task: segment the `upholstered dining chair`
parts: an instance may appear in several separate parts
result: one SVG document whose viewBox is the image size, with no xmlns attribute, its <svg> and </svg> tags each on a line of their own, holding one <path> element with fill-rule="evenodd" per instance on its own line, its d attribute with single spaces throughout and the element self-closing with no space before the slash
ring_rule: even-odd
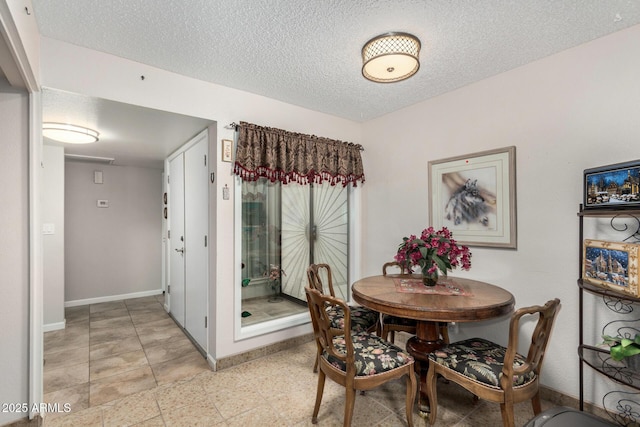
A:
<svg viewBox="0 0 640 427">
<path fill-rule="evenodd" d="M 391 342 L 395 342 L 395 332 L 405 332 L 414 335 L 416 334 L 417 322 L 413 319 L 409 319 L 390 315 L 382 314 L 380 323 L 381 325 L 381 337 Z M 399 268 L 401 274 L 407 273 L 405 266 L 395 261 L 384 263 L 381 271 L 386 277 L 388 268 Z M 441 323 L 439 326 L 440 335 L 445 343 L 449 343 L 449 337 L 447 323 Z"/>
<path fill-rule="evenodd" d="M 531 399 L 534 414 L 538 415 L 541 411 L 539 392 L 539 380 L 543 361 L 551 330 L 561 301 L 557 298 L 547 302 L 544 306 L 533 306 L 518 309 L 511 317 L 507 348 L 482 338 L 473 338 L 453 343 L 429 354 L 429 369 L 427 377 L 427 392 L 430 403 L 429 423 L 434 425 L 437 415 L 437 401 L 436 380 L 438 374 L 448 380 L 459 384 L 479 398 L 500 404 L 504 426 L 513 427 L 515 423 L 513 404 Z M 532 332 L 526 357 L 517 353 L 520 321 L 525 316 L 539 316 Z"/>
<path fill-rule="evenodd" d="M 351 426 L 357 390 L 363 391 L 372 389 L 392 380 L 406 376 L 406 397 L 405 406 L 408 426 L 413 426 L 412 414 L 417 388 L 417 382 L 414 371 L 414 359 L 397 346 L 382 339 L 376 334 L 364 331 L 355 332 L 351 326 L 351 308 L 342 300 L 322 293 L 310 287 L 306 287 L 305 291 L 312 322 L 316 344 L 322 349 L 320 358 L 316 399 L 311 422 L 316 425 L 323 394 L 326 376 L 344 387 L 346 395 L 343 426 Z M 333 328 L 334 321 L 329 313 L 337 311 L 344 311 L 344 329 Z"/>
<path fill-rule="evenodd" d="M 363 306 L 350 306 L 351 320 L 350 324 L 351 328 L 354 332 L 366 331 L 368 332 L 379 331 L 379 313 Z M 307 270 L 307 276 L 310 287 L 317 290 L 322 294 L 326 294 L 322 279 L 323 275 L 326 279 L 328 295 L 336 297 L 333 286 L 331 268 L 328 264 L 320 263 L 322 264 L 311 264 Z M 329 315 L 332 320 L 332 327 L 339 329 L 344 329 L 344 320 L 345 314 L 337 306 L 329 310 Z M 312 372 L 317 372 L 318 364 L 317 358 Z"/>
</svg>

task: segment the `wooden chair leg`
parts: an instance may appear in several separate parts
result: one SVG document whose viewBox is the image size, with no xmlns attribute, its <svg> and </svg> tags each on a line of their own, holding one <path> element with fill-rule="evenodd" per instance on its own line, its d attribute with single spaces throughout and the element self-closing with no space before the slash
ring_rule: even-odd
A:
<svg viewBox="0 0 640 427">
<path fill-rule="evenodd" d="M 355 390 L 353 387 L 346 386 L 346 399 L 345 403 L 344 422 L 344 427 L 350 427 L 351 425 L 353 414 L 355 403 L 355 399 L 356 395 Z"/>
<path fill-rule="evenodd" d="M 532 404 L 532 408 L 534 413 L 534 415 L 538 415 L 541 411 L 541 404 L 539 392 L 533 396 L 531 400 Z"/>
<path fill-rule="evenodd" d="M 436 384 L 437 376 L 433 367 L 431 367 L 428 371 L 426 380 L 427 394 L 429 401 L 430 408 L 429 421 L 431 425 L 435 424 L 436 419 L 437 415 L 437 395 Z"/>
<path fill-rule="evenodd" d="M 314 373 L 317 373 L 318 371 L 318 367 L 320 354 L 317 354 L 315 360 L 313 370 Z"/>
<path fill-rule="evenodd" d="M 509 404 L 501 403 L 500 405 L 504 427 L 515 427 L 515 423 L 514 410 L 513 403 Z"/>
<path fill-rule="evenodd" d="M 449 344 L 450 342 L 448 330 L 448 324 L 446 323 L 441 323 L 439 324 L 440 328 L 440 333 L 445 344 Z"/>
<path fill-rule="evenodd" d="M 325 374 L 321 369 L 318 375 L 318 383 L 317 387 L 316 400 L 312 417 L 312 423 L 315 424 L 317 423 L 317 418 L 323 394 L 324 387 L 325 381 Z"/>
<path fill-rule="evenodd" d="M 417 383 L 416 376 L 412 369 L 408 374 L 406 384 L 407 389 L 406 404 L 406 415 L 407 419 L 408 427 L 413 427 L 413 408 L 415 404 L 415 401 L 417 389 Z"/>
</svg>

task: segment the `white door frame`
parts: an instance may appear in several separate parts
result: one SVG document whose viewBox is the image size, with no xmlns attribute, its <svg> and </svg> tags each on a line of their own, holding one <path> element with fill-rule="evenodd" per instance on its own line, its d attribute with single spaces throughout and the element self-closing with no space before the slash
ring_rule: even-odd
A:
<svg viewBox="0 0 640 427">
<path fill-rule="evenodd" d="M 42 207 L 42 105 L 40 88 L 39 55 L 39 33 L 34 16 L 22 2 L 0 1 L 0 50 L 3 54 L 2 68 L 11 85 L 26 89 L 29 94 L 29 116 L 28 120 L 29 136 L 29 185 L 28 191 L 29 205 L 29 321 L 28 356 L 29 360 L 28 387 L 29 418 L 33 419 L 39 412 L 39 405 L 43 399 L 43 268 Z"/>
<path fill-rule="evenodd" d="M 185 190 L 184 185 L 184 152 L 179 152 L 174 156 L 168 159 L 168 209 L 169 213 L 167 221 L 169 237 L 167 246 L 168 274 L 169 281 L 168 286 L 169 311 L 175 320 L 184 328 L 185 324 L 185 265 L 186 261 L 185 252 L 186 245 L 185 236 L 184 197 Z"/>
</svg>

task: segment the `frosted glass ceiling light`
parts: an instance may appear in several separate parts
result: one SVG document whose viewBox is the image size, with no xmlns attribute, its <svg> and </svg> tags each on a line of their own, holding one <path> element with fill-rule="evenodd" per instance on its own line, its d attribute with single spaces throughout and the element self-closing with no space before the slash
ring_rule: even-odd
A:
<svg viewBox="0 0 640 427">
<path fill-rule="evenodd" d="M 418 70 L 420 66 L 418 57 L 421 46 L 419 39 L 412 35 L 405 33 L 399 33 L 391 32 L 376 37 L 368 41 L 364 46 L 362 50 L 362 55 L 363 63 L 362 72 L 363 76 L 369 80 L 376 82 L 387 83 L 400 81 L 408 78 L 414 75 Z"/>
<path fill-rule="evenodd" d="M 84 144 L 97 142 L 99 134 L 97 131 L 87 128 L 70 124 L 54 123 L 43 123 L 43 136 L 60 142 L 79 144 Z"/>
</svg>

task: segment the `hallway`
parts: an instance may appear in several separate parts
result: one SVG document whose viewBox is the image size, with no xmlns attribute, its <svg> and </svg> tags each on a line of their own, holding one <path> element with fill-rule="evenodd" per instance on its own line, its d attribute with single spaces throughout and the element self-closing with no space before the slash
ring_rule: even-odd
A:
<svg viewBox="0 0 640 427">
<path fill-rule="evenodd" d="M 164 295 L 66 308 L 66 329 L 44 333 L 44 398 L 47 403 L 59 403 L 61 409 L 65 403 L 70 404 L 72 412 L 109 403 L 127 396 L 166 385 L 210 370 L 205 359 L 165 311 L 163 307 Z M 60 414 L 47 414 L 48 420 Z"/>
</svg>

